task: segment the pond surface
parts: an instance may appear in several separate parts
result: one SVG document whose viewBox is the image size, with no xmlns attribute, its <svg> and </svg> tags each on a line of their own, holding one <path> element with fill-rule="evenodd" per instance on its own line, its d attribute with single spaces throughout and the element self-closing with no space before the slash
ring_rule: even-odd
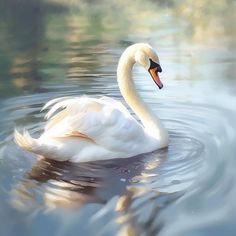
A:
<svg viewBox="0 0 236 236">
<path fill-rule="evenodd" d="M 30 1 L 2 0 L 0 4 L 0 171 L 0 199 L 1 235 L 7 236 L 20 235 L 154 235 L 168 236 L 175 235 L 236 235 L 236 206 L 235 202 L 236 190 L 235 153 L 236 127 L 235 24 L 235 1 L 160 1 L 94 1 L 34 0 Z M 13 132 L 15 127 L 28 129 L 33 136 L 37 136 L 42 132 L 44 124 L 44 112 L 40 113 L 41 107 L 50 99 L 62 96 L 79 96 L 85 94 L 91 96 L 110 96 L 123 102 L 116 80 L 116 68 L 119 57 L 126 47 L 137 42 L 149 42 L 159 55 L 163 71 L 161 76 L 164 87 L 161 91 L 155 86 L 146 71 L 137 66 L 134 70 L 135 83 L 143 98 L 162 120 L 171 135 L 169 148 L 131 158 L 78 164 L 41 160 L 37 160 L 36 156 L 20 149 L 13 141 Z"/>
</svg>

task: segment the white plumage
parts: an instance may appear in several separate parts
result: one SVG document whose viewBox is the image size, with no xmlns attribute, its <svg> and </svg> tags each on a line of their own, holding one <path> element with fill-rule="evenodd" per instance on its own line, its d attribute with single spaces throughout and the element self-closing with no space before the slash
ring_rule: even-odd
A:
<svg viewBox="0 0 236 236">
<path fill-rule="evenodd" d="M 127 49 L 120 60 L 118 68 L 118 80 L 121 92 L 127 102 L 142 121 L 143 125 L 138 122 L 120 102 L 107 97 L 103 97 L 99 99 L 87 97 L 64 97 L 51 100 L 44 106 L 42 110 L 49 109 L 45 117 L 48 120 L 43 134 L 37 139 L 32 138 L 26 130 L 22 135 L 15 129 L 15 140 L 18 145 L 27 150 L 42 156 L 60 161 L 64 161 L 69 160 L 73 162 L 80 162 L 118 158 L 125 158 L 152 151 L 167 146 L 168 142 L 168 136 L 166 131 L 159 120 L 142 102 L 135 90 L 128 69 L 132 67 L 131 59 L 135 57 L 135 52 L 143 52 L 148 57 L 159 62 L 158 58 L 149 45 L 143 44 L 135 44 Z M 144 62 L 137 61 L 141 64 Z M 151 67 L 146 65 L 142 66 Z M 151 50 L 151 53 L 147 53 Z"/>
</svg>

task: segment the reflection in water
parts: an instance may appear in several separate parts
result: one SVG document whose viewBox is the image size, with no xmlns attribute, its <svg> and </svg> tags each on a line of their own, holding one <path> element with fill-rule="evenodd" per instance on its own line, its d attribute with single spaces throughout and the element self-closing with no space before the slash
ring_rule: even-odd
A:
<svg viewBox="0 0 236 236">
<path fill-rule="evenodd" d="M 96 219 L 92 224 L 103 219 L 110 211 L 118 213 L 107 221 L 107 225 L 111 225 L 115 223 L 119 226 L 120 235 L 129 235 L 128 232 L 133 232 L 135 236 L 145 231 L 147 235 L 155 234 L 162 228 L 162 224 L 156 221 L 156 216 L 159 211 L 183 195 L 187 187 L 191 185 L 197 174 L 199 169 L 202 165 L 200 156 L 203 151 L 203 146 L 199 141 L 194 139 L 188 134 L 180 134 L 170 133 L 171 143 L 169 148 L 127 159 L 123 159 L 85 163 L 56 162 L 51 160 L 43 159 L 36 161 L 31 170 L 25 174 L 24 178 L 17 182 L 12 186 L 10 203 L 15 208 L 21 211 L 36 212 L 40 209 L 47 212 L 50 218 L 56 209 L 72 209 L 71 213 L 80 208 L 81 214 L 88 214 L 86 206 L 96 203 L 102 208 L 95 215 L 102 211 L 102 216 Z M 90 217 L 94 219 L 91 214 L 88 219 L 90 223 Z M 113 234 L 115 232 L 113 227 L 111 226 Z M 175 157 L 171 160 L 168 156 Z M 78 221 L 82 219 L 78 215 Z M 30 153 L 30 158 L 34 157 Z M 186 173 L 182 176 L 181 177 L 181 173 Z"/>
<path fill-rule="evenodd" d="M 25 175 L 25 180 L 17 184 L 12 191 L 12 203 L 14 206 L 24 210 L 30 204 L 34 205 L 37 204 L 37 195 L 34 191 L 39 191 L 43 202 L 41 203 L 45 208 L 64 207 L 80 207 L 86 203 L 96 202 L 97 203 L 105 203 L 113 196 L 122 194 L 126 194 L 126 187 L 134 182 L 145 180 L 149 175 L 144 173 L 145 170 L 149 170 L 158 167 L 161 161 L 164 161 L 166 154 L 166 150 L 164 149 L 152 153 L 131 158 L 106 161 L 101 161 L 85 163 L 58 162 L 47 159 L 43 159 L 36 161 L 30 172 Z M 35 183 L 31 183 L 33 179 Z M 139 175 L 139 180 L 136 179 Z"/>
<path fill-rule="evenodd" d="M 40 91 L 40 82 L 42 78 L 40 70 L 41 68 L 41 63 L 40 54 L 48 51 L 48 48 L 43 45 L 43 41 L 45 40 L 45 18 L 48 13 L 54 11 L 60 13 L 62 9 L 54 5 L 48 4 L 41 0 L 35 1 L 22 1 L 11 0 L 7 1 L 3 1 L 0 5 L 0 12 L 1 10 L 0 18 L 3 22 L 3 30 L 2 34 L 6 35 L 4 39 L 8 42 L 7 46 L 9 51 L 4 50 L 5 56 L 6 58 L 11 57 L 11 61 L 9 61 L 9 67 L 3 68 L 4 70 L 8 69 L 9 70 L 4 72 L 6 76 L 11 78 L 13 87 L 11 87 L 11 90 L 19 89 L 32 91 L 35 92 Z M 0 87 L 0 93 L 8 95 L 10 91 Z"/>
</svg>

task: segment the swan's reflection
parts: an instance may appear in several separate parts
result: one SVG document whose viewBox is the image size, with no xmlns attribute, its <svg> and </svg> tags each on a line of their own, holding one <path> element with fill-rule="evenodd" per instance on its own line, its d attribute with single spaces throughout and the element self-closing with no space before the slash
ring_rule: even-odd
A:
<svg viewBox="0 0 236 236">
<path fill-rule="evenodd" d="M 32 168 L 30 172 L 26 173 L 23 180 L 13 187 L 12 202 L 15 207 L 23 209 L 27 206 L 28 210 L 30 204 L 35 207 L 40 204 L 44 208 L 49 209 L 57 207 L 80 207 L 85 204 L 93 202 L 100 203 L 106 203 L 109 199 L 115 195 L 123 195 L 130 195 L 129 190 L 132 185 L 138 182 L 145 182 L 145 178 L 147 178 L 145 170 L 149 170 L 152 168 L 156 168 L 165 157 L 166 155 L 166 150 L 165 149 L 154 152 L 126 159 L 121 159 L 83 163 L 59 162 L 50 160 L 43 158 L 37 161 Z"/>
</svg>

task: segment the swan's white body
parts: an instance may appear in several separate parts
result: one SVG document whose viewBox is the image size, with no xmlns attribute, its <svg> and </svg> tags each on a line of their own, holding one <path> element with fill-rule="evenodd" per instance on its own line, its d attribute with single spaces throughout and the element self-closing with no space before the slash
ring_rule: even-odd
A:
<svg viewBox="0 0 236 236">
<path fill-rule="evenodd" d="M 22 134 L 15 130 L 15 140 L 18 145 L 27 150 L 42 156 L 60 161 L 82 162 L 118 158 L 125 158 L 144 153 L 168 146 L 168 133 L 159 120 L 143 102 L 135 90 L 131 74 L 134 63 L 138 62 L 148 69 L 147 61 L 145 55 L 154 59 L 159 62 L 158 58 L 149 45 L 145 44 L 134 44 L 125 50 L 120 59 L 117 72 L 118 78 L 118 83 L 122 94 L 126 101 L 141 120 L 142 124 L 137 121 L 121 103 L 110 98 L 106 97 L 98 99 L 86 97 L 68 97 L 55 99 L 47 103 L 43 109 L 50 108 L 46 116 L 48 122 L 42 135 L 37 139 L 32 138 L 27 131 Z"/>
</svg>

